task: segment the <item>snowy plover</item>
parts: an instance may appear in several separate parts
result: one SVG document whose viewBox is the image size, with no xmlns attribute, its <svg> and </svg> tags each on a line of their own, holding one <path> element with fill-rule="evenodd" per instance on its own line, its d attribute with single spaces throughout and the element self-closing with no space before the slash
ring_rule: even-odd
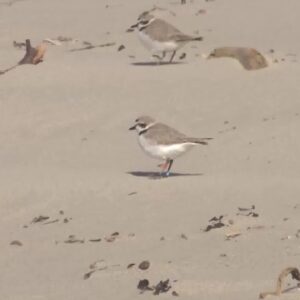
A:
<svg viewBox="0 0 300 300">
<path fill-rule="evenodd" d="M 191 41 L 201 41 L 204 39 L 201 37 L 196 37 L 184 34 L 172 25 L 163 20 L 164 19 L 157 18 L 148 12 L 145 12 L 140 15 L 136 24 L 132 25 L 128 31 L 132 31 L 137 28 L 139 37 L 141 41 L 146 48 L 151 51 L 152 55 L 157 58 L 161 61 L 163 60 L 167 52 L 172 52 L 171 57 L 169 62 L 171 63 L 175 55 L 177 50 L 184 46 L 187 43 Z"/>
<path fill-rule="evenodd" d="M 138 134 L 138 141 L 142 149 L 149 155 L 155 158 L 160 159 L 165 161 L 163 164 L 159 165 L 162 169 L 162 174 L 166 176 L 170 175 L 170 170 L 172 166 L 174 159 L 183 154 L 189 150 L 194 146 L 198 144 L 207 145 L 207 141 L 212 138 L 195 138 L 189 137 L 166 125 L 162 123 L 158 123 L 152 118 L 148 116 L 141 116 L 135 120 L 135 124 L 128 130 L 136 130 Z"/>
</svg>

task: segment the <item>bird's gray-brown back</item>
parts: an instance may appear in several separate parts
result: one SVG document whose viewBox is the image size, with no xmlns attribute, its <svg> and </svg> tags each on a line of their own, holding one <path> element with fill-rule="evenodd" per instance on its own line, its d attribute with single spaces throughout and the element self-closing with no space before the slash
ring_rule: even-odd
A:
<svg viewBox="0 0 300 300">
<path fill-rule="evenodd" d="M 156 40 L 161 42 L 173 40 L 181 42 L 189 41 L 194 39 L 194 38 L 190 36 L 183 33 L 176 28 L 172 25 L 161 19 L 156 19 L 153 21 L 147 26 L 143 29 L 144 32 L 149 35 L 151 31 L 151 37 Z"/>
<path fill-rule="evenodd" d="M 197 144 L 197 143 L 206 145 L 207 143 L 205 139 L 189 137 L 182 133 L 162 123 L 156 123 L 152 126 L 142 134 L 144 138 L 146 138 L 150 143 L 155 144 L 168 145 L 180 143 L 193 143 Z"/>
</svg>

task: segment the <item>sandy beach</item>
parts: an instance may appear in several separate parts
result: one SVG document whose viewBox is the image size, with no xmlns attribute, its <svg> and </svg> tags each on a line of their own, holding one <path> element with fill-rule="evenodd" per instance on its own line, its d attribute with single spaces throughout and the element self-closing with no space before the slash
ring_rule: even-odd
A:
<svg viewBox="0 0 300 300">
<path fill-rule="evenodd" d="M 0 71 L 15 65 L 25 54 L 24 48 L 13 47 L 13 41 L 20 42 L 30 39 L 33 46 L 46 39 L 69 38 L 58 46 L 48 44 L 43 63 L 36 65 L 22 65 L 0 76 L 0 103 L 1 107 L 0 130 L 0 250 L 0 298 L 4 300 L 78 300 L 149 299 L 156 298 L 244 300 L 258 299 L 260 292 L 274 290 L 278 274 L 286 267 L 300 267 L 300 187 L 299 180 L 300 76 L 299 1 L 262 0 L 192 0 L 181 6 L 180 0 L 163 1 L 31 0 L 0 0 Z M 176 160 L 170 178 L 154 179 L 149 175 L 159 171 L 158 162 L 141 152 L 135 132 L 127 131 L 137 117 L 146 114 L 191 136 L 214 138 L 207 146 L 200 146 Z M 190 43 L 178 51 L 173 64 L 156 65 L 135 34 L 126 32 L 142 11 L 151 9 L 154 5 L 164 8 L 161 16 L 187 34 L 204 36 L 204 41 Z M 233 58 L 206 59 L 212 49 L 225 46 L 255 48 L 268 60 L 268 68 L 247 71 Z M 140 291 L 138 283 L 147 278 L 151 287 L 169 278 L 168 290 L 157 295 L 151 290 Z M 284 289 L 289 289 L 279 299 L 300 299 L 297 282 L 288 277 Z M 138 268 L 141 261 L 148 261 L 151 265 L 145 270 Z M 110 45 L 78 51 L 86 45 Z M 186 58 L 178 59 L 185 52 Z"/>
</svg>

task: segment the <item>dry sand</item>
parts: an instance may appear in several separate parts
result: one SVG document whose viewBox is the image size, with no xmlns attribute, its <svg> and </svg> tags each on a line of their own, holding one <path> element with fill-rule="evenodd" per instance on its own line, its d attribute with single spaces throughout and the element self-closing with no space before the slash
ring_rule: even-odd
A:
<svg viewBox="0 0 300 300">
<path fill-rule="evenodd" d="M 257 299 L 259 292 L 273 289 L 277 274 L 287 266 L 300 266 L 300 245 L 295 233 L 300 227 L 299 140 L 300 112 L 299 57 L 300 51 L 299 0 L 244 0 L 214 1 L 194 0 L 181 7 L 178 0 L 169 1 L 29 0 L 20 1 L 0 0 L 0 69 L 8 68 L 22 58 L 25 51 L 12 47 L 13 39 L 19 42 L 29 38 L 35 46 L 43 39 L 61 36 L 76 38 L 78 42 L 49 47 L 44 62 L 36 66 L 26 65 L 0 76 L 0 161 L 0 250 L 0 298 L 4 300 L 52 300 L 172 298 L 171 292 L 176 291 L 181 299 L 201 299 L 244 300 Z M 182 175 L 160 180 L 150 180 L 145 173 L 157 170 L 156 161 L 146 156 L 138 147 L 135 134 L 127 130 L 137 116 L 146 113 L 190 135 L 215 138 L 209 146 L 197 148 L 175 162 L 173 171 Z M 165 12 L 165 17 L 184 32 L 203 35 L 205 41 L 188 45 L 178 53 L 187 52 L 187 57 L 178 64 L 158 66 L 143 65 L 151 59 L 134 34 L 125 32 L 141 12 L 155 4 L 173 11 L 177 16 Z M 254 47 L 267 57 L 271 67 L 258 71 L 246 71 L 233 59 L 207 60 L 203 57 L 215 48 L 224 46 Z M 172 288 L 168 293 L 153 297 L 150 291 L 139 296 L 138 281 L 145 278 L 153 284 L 169 278 Z M 97 44 L 115 42 L 115 46 L 75 52 L 68 51 L 81 45 L 82 40 Z M 225 227 L 203 232 L 212 217 L 223 215 Z M 91 264 L 99 260 L 104 270 L 96 272 L 87 280 L 82 279 Z M 252 207 L 259 216 L 237 216 L 238 207 Z M 150 261 L 150 269 L 142 271 L 135 266 L 127 270 L 127 264 L 140 262 L 145 259 Z M 41 215 L 51 217 L 46 222 L 32 223 L 33 218 Z M 63 243 L 71 234 L 85 243 Z M 283 294 L 282 299 L 300 299 L 300 293 Z M 120 233 L 115 241 L 108 242 L 103 239 L 115 232 Z M 241 232 L 239 236 L 225 241 L 227 232 Z M 9 244 L 15 240 L 20 241 L 22 246 Z M 122 51 L 116 51 L 122 43 L 126 48 Z M 102 237 L 101 243 L 88 241 Z M 201 8 L 207 13 L 195 15 Z"/>
</svg>

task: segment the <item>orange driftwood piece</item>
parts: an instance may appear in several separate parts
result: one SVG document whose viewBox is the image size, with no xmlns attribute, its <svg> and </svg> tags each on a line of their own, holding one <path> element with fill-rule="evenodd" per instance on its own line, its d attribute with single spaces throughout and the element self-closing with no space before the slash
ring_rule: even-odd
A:
<svg viewBox="0 0 300 300">
<path fill-rule="evenodd" d="M 15 68 L 20 65 L 27 64 L 33 64 L 35 65 L 43 61 L 43 58 L 46 51 L 46 43 L 44 42 L 39 45 L 35 48 L 32 47 L 29 39 L 27 39 L 25 44 L 26 48 L 26 52 L 24 57 L 15 65 L 11 67 L 4 70 L 0 70 L 0 75 L 2 75 Z M 17 46 L 17 44 L 22 44 L 14 42 L 14 46 Z"/>
<path fill-rule="evenodd" d="M 264 56 L 259 52 L 255 49 L 251 48 L 239 47 L 223 47 L 221 48 L 217 48 L 212 51 L 208 57 L 208 58 L 212 58 L 229 57 L 237 59 L 242 65 L 246 70 L 254 70 L 264 68 L 268 66 L 268 64 Z"/>
<path fill-rule="evenodd" d="M 298 269 L 293 267 L 289 267 L 289 268 L 284 269 L 280 274 L 277 280 L 277 282 L 275 291 L 269 292 L 264 292 L 260 293 L 259 298 L 262 299 L 270 295 L 276 296 L 280 296 L 282 293 L 282 291 L 284 280 L 290 273 L 293 279 L 300 281 L 300 273 Z"/>
<path fill-rule="evenodd" d="M 46 45 L 45 43 L 41 43 L 40 45 L 35 48 L 32 47 L 29 39 L 27 39 L 26 42 L 26 51 L 25 55 L 22 60 L 18 63 L 19 65 L 24 64 L 37 64 L 43 61 L 43 58 L 46 51 Z"/>
</svg>

